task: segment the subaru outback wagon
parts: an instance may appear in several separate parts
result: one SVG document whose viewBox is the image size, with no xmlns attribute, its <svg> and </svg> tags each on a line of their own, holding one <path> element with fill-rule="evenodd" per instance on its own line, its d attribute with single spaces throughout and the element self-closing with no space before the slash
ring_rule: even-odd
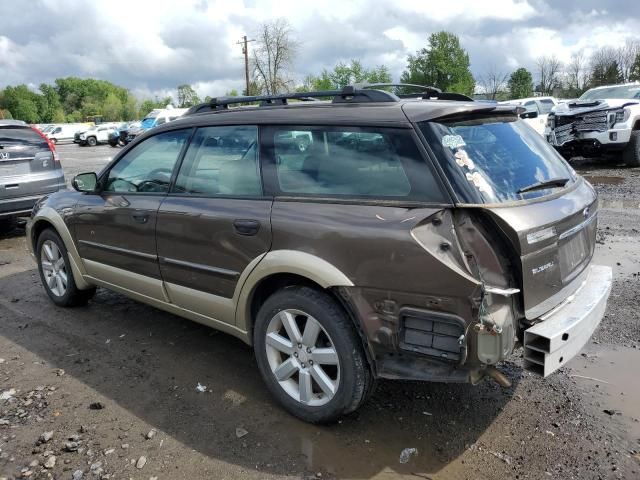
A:
<svg viewBox="0 0 640 480">
<path fill-rule="evenodd" d="M 381 89 L 349 86 L 342 90 L 262 97 L 222 98 L 195 107 L 183 118 L 149 131 L 121 151 L 100 174 L 80 174 L 73 182 L 76 191 L 58 192 L 37 203 L 27 231 L 46 293 L 57 306 L 85 304 L 99 286 L 228 333 L 253 346 L 259 370 L 269 391 L 291 414 L 311 422 L 327 422 L 356 409 L 372 394 L 376 378 L 476 383 L 487 376 L 506 386 L 510 381 L 495 367 L 519 345 L 524 347 L 524 368 L 546 376 L 565 364 L 585 345 L 603 316 L 611 286 L 611 268 L 592 264 L 597 220 L 597 196 L 591 185 L 581 177 L 533 130 L 520 119 L 518 107 L 478 102 L 431 88 L 401 96 Z M 238 102 L 256 102 L 252 107 L 229 107 Z"/>
</svg>

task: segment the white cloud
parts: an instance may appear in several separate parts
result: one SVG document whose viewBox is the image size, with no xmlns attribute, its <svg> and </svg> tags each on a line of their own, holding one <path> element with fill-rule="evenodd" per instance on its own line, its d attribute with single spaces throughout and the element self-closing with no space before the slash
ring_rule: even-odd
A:
<svg viewBox="0 0 640 480">
<path fill-rule="evenodd" d="M 26 83 L 36 85 L 69 75 L 98 77 L 126 86 L 138 96 L 165 96 L 181 83 L 191 83 L 200 95 L 220 95 L 232 89 L 242 90 L 244 86 L 244 65 L 238 41 L 244 33 L 252 37 L 261 22 L 284 16 L 291 24 L 301 48 L 292 72 L 298 79 L 352 58 L 358 58 L 368 67 L 384 63 L 397 81 L 405 65 L 407 55 L 425 46 L 430 33 L 444 29 L 458 34 L 464 47 L 470 52 L 473 73 L 479 76 L 492 66 L 508 72 L 520 66 L 533 67 L 537 56 L 553 54 L 565 61 L 577 50 L 588 52 L 602 45 L 616 46 L 640 32 L 640 3 L 621 0 L 495 0 L 482 2 L 475 0 L 451 0 L 445 3 L 426 2 L 422 0 L 314 0 L 182 0 L 112 0 L 108 2 L 94 2 L 90 0 L 30 0 L 28 10 L 22 2 L 0 1 L 2 32 L 0 38 L 0 88 L 8 84 Z"/>
</svg>

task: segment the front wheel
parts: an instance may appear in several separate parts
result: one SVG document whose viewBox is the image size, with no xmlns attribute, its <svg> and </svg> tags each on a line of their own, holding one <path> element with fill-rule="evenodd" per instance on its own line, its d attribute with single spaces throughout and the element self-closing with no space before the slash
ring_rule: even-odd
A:
<svg viewBox="0 0 640 480">
<path fill-rule="evenodd" d="M 629 142 L 625 148 L 623 152 L 623 159 L 625 164 L 629 167 L 640 167 L 640 130 L 633 130 L 631 134 Z"/>
<path fill-rule="evenodd" d="M 59 235 L 51 229 L 45 229 L 38 238 L 36 249 L 36 254 L 41 281 L 48 295 L 56 305 L 65 307 L 83 305 L 95 294 L 95 288 L 80 290 L 76 286 L 65 246 Z"/>
<path fill-rule="evenodd" d="M 97 145 L 97 141 L 96 137 L 88 137 L 86 141 L 89 146 L 93 146 L 92 147 Z"/>
<path fill-rule="evenodd" d="M 313 423 L 323 423 L 332 421 L 358 408 L 370 392 L 373 380 L 361 342 L 352 322 L 338 303 L 327 293 L 307 287 L 297 286 L 280 290 L 267 299 L 258 312 L 254 332 L 254 348 L 259 369 L 270 391 L 287 411 L 300 419 Z"/>
</svg>

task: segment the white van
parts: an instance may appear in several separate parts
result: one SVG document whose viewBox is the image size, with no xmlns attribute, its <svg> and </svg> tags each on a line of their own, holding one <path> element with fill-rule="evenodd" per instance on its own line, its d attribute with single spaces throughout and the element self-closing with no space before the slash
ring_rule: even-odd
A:
<svg viewBox="0 0 640 480">
<path fill-rule="evenodd" d="M 141 124 L 141 129 L 146 130 L 174 120 L 185 114 L 188 109 L 186 108 L 178 108 L 168 107 L 165 109 L 155 109 L 146 115 Z"/>
<path fill-rule="evenodd" d="M 72 142 L 74 138 L 75 133 L 83 128 L 85 128 L 85 124 L 59 124 L 44 134 L 51 140 L 51 142 L 55 144 L 67 141 Z"/>
</svg>

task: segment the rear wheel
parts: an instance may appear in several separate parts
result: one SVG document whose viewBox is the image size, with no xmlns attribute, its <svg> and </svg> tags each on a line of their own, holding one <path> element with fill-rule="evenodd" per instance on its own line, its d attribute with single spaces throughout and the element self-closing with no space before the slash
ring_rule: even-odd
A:
<svg viewBox="0 0 640 480">
<path fill-rule="evenodd" d="M 93 137 L 88 137 L 86 140 L 87 144 L 92 147 L 97 145 L 97 141 L 96 137 L 91 136 Z"/>
<path fill-rule="evenodd" d="M 254 332 L 254 346 L 259 369 L 270 391 L 288 412 L 305 421 L 315 423 L 330 422 L 358 408 L 371 390 L 372 378 L 360 339 L 351 321 L 339 304 L 324 292 L 307 287 L 288 287 L 273 294 L 262 306 L 257 316 Z"/>
<path fill-rule="evenodd" d="M 67 307 L 86 304 L 95 293 L 95 288 L 84 290 L 78 289 L 75 283 L 66 249 L 62 240 L 56 232 L 51 229 L 45 229 L 38 238 L 36 249 L 36 254 L 41 281 L 48 295 L 56 305 Z"/>
<path fill-rule="evenodd" d="M 640 167 L 640 130 L 635 130 L 631 132 L 631 136 L 629 142 L 623 151 L 623 159 L 625 164 L 629 167 Z"/>
</svg>

